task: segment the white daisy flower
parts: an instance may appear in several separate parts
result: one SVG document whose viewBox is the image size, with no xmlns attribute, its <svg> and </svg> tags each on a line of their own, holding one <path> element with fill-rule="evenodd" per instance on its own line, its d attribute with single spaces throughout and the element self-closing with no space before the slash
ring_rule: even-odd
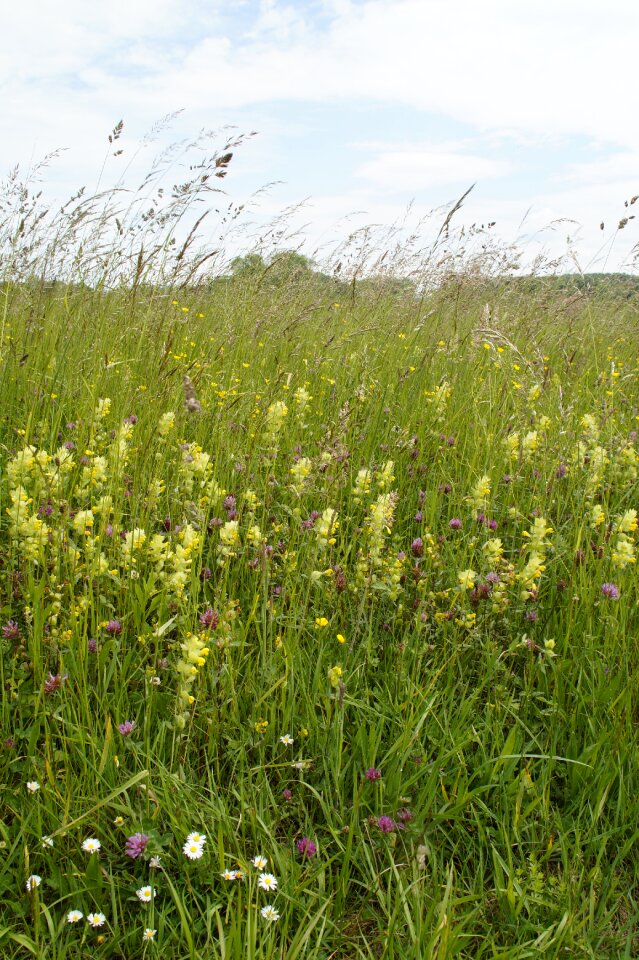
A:
<svg viewBox="0 0 639 960">
<path fill-rule="evenodd" d="M 157 929 L 145 928 L 142 938 L 144 942 L 153 941 L 157 932 Z"/>
<path fill-rule="evenodd" d="M 260 870 L 265 870 L 268 864 L 267 858 L 261 855 L 256 855 L 252 861 L 253 866 Z"/>
<path fill-rule="evenodd" d="M 95 838 L 87 838 L 82 844 L 82 849 L 83 851 L 91 854 L 96 853 L 100 850 L 101 844 L 99 840 Z"/>
<path fill-rule="evenodd" d="M 83 913 L 78 910 L 71 910 L 67 915 L 67 921 L 70 925 L 78 922 L 83 919 Z"/>
<path fill-rule="evenodd" d="M 30 781 L 26 783 L 27 790 L 31 793 L 37 793 L 40 789 L 40 784 L 36 781 Z"/>
<path fill-rule="evenodd" d="M 294 741 L 294 737 L 293 739 L 288 733 L 284 735 L 283 735 L 279 738 L 281 743 L 287 746 L 292 745 L 293 745 Z"/>
<path fill-rule="evenodd" d="M 194 860 L 200 859 L 203 855 L 203 843 L 191 842 L 187 841 L 183 847 L 183 852 L 189 859 Z"/>
<path fill-rule="evenodd" d="M 31 892 L 41 885 L 41 877 L 37 875 L 30 875 L 26 882 L 26 886 L 27 892 Z"/>
<path fill-rule="evenodd" d="M 186 841 L 188 843 L 196 843 L 202 845 L 206 842 L 206 835 L 196 832 L 192 832 L 187 836 Z"/>
<path fill-rule="evenodd" d="M 136 894 L 138 898 L 141 902 L 149 902 L 155 897 L 155 892 L 151 885 L 147 885 L 140 888 L 136 890 Z"/>
<path fill-rule="evenodd" d="M 87 917 L 87 921 L 89 925 L 95 928 L 100 927 L 106 922 L 106 918 L 103 913 L 97 912 L 99 913 L 90 913 Z"/>
<path fill-rule="evenodd" d="M 227 869 L 221 873 L 222 879 L 227 880 L 236 880 L 238 877 L 238 871 L 234 870 L 229 870 Z"/>
<path fill-rule="evenodd" d="M 269 891 L 276 890 L 278 885 L 277 880 L 272 874 L 268 873 L 260 873 L 258 880 L 258 886 L 262 889 Z"/>
<path fill-rule="evenodd" d="M 280 916 L 279 912 L 271 905 L 265 905 L 261 910 L 261 915 L 264 919 L 268 921 L 275 922 L 279 920 Z"/>
</svg>

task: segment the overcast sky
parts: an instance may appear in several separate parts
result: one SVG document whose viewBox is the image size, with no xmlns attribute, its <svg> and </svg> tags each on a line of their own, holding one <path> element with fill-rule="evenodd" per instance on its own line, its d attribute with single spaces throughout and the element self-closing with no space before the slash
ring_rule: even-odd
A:
<svg viewBox="0 0 639 960">
<path fill-rule="evenodd" d="M 412 222 L 460 196 L 473 183 L 477 184 L 458 217 L 458 223 L 495 221 L 499 237 L 524 243 L 529 257 L 542 250 L 553 256 L 563 253 L 570 235 L 581 269 L 614 269 L 629 263 L 639 233 L 635 220 L 618 233 L 618 220 L 634 211 L 623 204 L 639 191 L 639 127 L 636 122 L 636 53 L 639 40 L 638 0 L 400 0 L 94 0 L 32 0 L 3 5 L 0 73 L 0 176 L 18 162 L 25 168 L 56 148 L 66 148 L 45 173 L 44 189 L 62 198 L 83 185 L 96 186 L 105 156 L 109 156 L 102 182 L 115 182 L 154 123 L 169 113 L 183 111 L 133 163 L 131 177 L 151 162 L 154 151 L 174 140 L 231 124 L 240 132 L 258 131 L 236 153 L 224 185 L 232 197 L 242 201 L 267 184 L 274 184 L 250 204 L 256 222 L 302 200 L 306 203 L 294 222 L 305 226 L 309 252 L 362 223 L 395 223 L 412 200 Z M 118 120 L 124 119 L 120 158 L 108 152 L 107 136 Z"/>
</svg>

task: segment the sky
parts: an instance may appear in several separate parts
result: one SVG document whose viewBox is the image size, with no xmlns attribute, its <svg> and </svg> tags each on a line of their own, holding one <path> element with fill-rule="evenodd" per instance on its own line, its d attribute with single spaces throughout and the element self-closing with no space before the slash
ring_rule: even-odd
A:
<svg viewBox="0 0 639 960">
<path fill-rule="evenodd" d="M 320 257 L 358 227 L 378 224 L 381 232 L 400 223 L 428 248 L 449 206 L 474 185 L 454 221 L 459 226 L 483 225 L 496 242 L 520 246 L 524 263 L 567 257 L 563 269 L 598 270 L 634 269 L 639 240 L 637 220 L 618 230 L 619 221 L 639 207 L 623 205 L 639 192 L 639 127 L 636 122 L 636 49 L 639 38 L 639 2 L 629 0 L 413 0 L 94 0 L 32 0 L 4 5 L 0 81 L 0 179 L 17 164 L 26 172 L 52 151 L 61 151 L 39 175 L 44 193 L 62 201 L 84 184 L 91 190 L 117 181 L 138 182 L 163 147 L 211 131 L 219 148 L 234 134 L 256 132 L 237 149 L 223 185 L 231 200 L 244 204 L 243 230 L 228 243 L 251 245 L 284 210 L 288 245 Z M 120 119 L 125 122 L 116 157 L 106 138 Z"/>
</svg>

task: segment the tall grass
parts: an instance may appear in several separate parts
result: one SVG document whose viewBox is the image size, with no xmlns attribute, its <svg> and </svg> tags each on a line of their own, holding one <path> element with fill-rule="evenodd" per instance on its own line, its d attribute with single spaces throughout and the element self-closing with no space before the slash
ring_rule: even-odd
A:
<svg viewBox="0 0 639 960">
<path fill-rule="evenodd" d="M 397 248 L 385 261 L 359 236 L 323 274 L 296 255 L 254 256 L 206 273 L 189 204 L 234 145 L 226 145 L 163 210 L 145 221 L 142 201 L 92 198 L 50 218 L 14 178 L 8 188 L 2 266 L 0 561 L 2 624 L 0 946 L 6 958 L 139 957 L 212 958 L 423 958 L 636 957 L 638 830 L 636 504 L 637 500 L 638 349 L 634 300 L 610 309 L 611 297 L 547 279 L 509 280 L 460 244 L 451 270 L 450 239 L 419 259 Z M 201 856 L 190 860 L 181 849 L 193 830 L 206 835 Z M 137 833 L 149 840 L 136 858 L 126 854 L 126 841 Z M 258 885 L 260 871 L 274 875 L 279 886 L 269 894 Z M 88 837 L 101 841 L 98 854 L 81 849 Z M 156 892 L 148 903 L 135 894 L 147 884 Z M 269 903 L 280 919 L 260 915 Z"/>
</svg>

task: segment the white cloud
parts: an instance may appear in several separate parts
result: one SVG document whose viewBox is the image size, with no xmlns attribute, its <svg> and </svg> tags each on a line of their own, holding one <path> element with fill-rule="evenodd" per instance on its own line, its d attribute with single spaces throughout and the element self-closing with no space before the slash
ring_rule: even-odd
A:
<svg viewBox="0 0 639 960">
<path fill-rule="evenodd" d="M 512 168 L 512 164 L 500 159 L 494 159 L 464 151 L 463 145 L 434 143 L 430 145 L 412 146 L 379 150 L 377 154 L 354 170 L 354 176 L 365 180 L 389 193 L 401 193 L 425 191 L 435 186 L 448 185 L 469 185 L 477 180 L 490 179 L 506 175 Z"/>
</svg>

